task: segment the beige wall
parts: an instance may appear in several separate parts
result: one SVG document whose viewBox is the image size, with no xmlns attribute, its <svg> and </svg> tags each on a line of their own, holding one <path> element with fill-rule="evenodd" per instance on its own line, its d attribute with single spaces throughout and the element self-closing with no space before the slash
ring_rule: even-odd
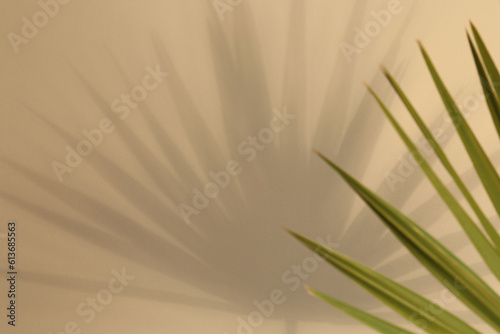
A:
<svg viewBox="0 0 500 334">
<path fill-rule="evenodd" d="M 389 171 L 397 171 L 406 151 L 362 85 L 363 80 L 371 84 L 390 105 L 414 138 L 420 137 L 378 73 L 381 62 L 395 73 L 429 124 L 446 132 L 447 148 L 462 173 L 471 168 L 451 129 L 417 48 L 416 38 L 423 42 L 458 101 L 474 103 L 478 85 L 464 32 L 470 18 L 477 24 L 493 55 L 500 57 L 498 38 L 499 1 L 352 1 L 243 1 L 222 14 L 221 21 L 212 1 L 74 1 L 46 9 L 54 14 L 45 23 L 38 1 L 0 2 L 0 86 L 0 181 L 0 237 L 11 219 L 18 223 L 18 327 L 8 328 L 2 315 L 2 333 L 59 333 L 72 321 L 85 333 L 237 333 L 238 319 L 257 311 L 254 301 L 270 300 L 272 291 L 281 290 L 283 300 L 253 333 L 331 333 L 365 333 L 357 323 L 306 295 L 301 283 L 309 284 L 370 310 L 379 310 L 379 304 L 344 277 L 318 260 L 280 229 L 285 226 L 336 245 L 339 250 L 438 299 L 441 287 L 427 276 L 344 183 L 312 153 L 313 147 L 322 151 L 441 237 L 459 230 L 441 204 L 435 200 L 420 171 L 410 172 L 404 182 L 390 185 L 383 176 Z M 202 189 L 212 180 L 209 174 L 230 168 L 229 182 L 202 210 L 193 207 L 194 189 Z M 469 119 L 490 154 L 497 151 L 484 100 L 478 99 Z M 69 167 L 66 147 L 76 150 L 88 131 L 98 128 L 103 138 L 94 131 L 92 152 Z M 110 282 L 123 267 L 133 277 L 121 292 L 107 294 Z M 114 297 L 92 320 L 88 306 L 79 307 L 88 297 Z M 461 245 L 464 238 L 459 232 L 449 243 L 473 262 L 478 258 Z M 24 16 L 32 23 L 34 14 L 41 25 L 21 42 Z M 135 109 L 120 99 L 130 93 L 148 95 Z M 371 11 L 394 10 L 386 27 L 377 22 Z M 368 29 L 373 24 L 373 36 L 356 47 L 356 29 Z M 190 215 L 188 224 L 178 211 L 180 203 L 199 211 Z M 0 278 L 5 273 L 5 240 L 0 240 Z M 0 304 L 5 311 L 7 284 L 0 280 Z M 54 171 L 54 161 L 73 170 L 69 173 Z M 261 134 L 258 148 L 251 149 L 251 137 Z M 292 116 L 284 122 L 275 117 L 285 110 Z M 149 74 L 157 69 L 170 75 L 157 74 L 157 81 Z M 346 57 L 347 45 L 358 50 Z M 298 275 L 294 266 L 310 268 Z M 467 181 L 476 186 L 477 180 L 471 176 Z"/>
</svg>

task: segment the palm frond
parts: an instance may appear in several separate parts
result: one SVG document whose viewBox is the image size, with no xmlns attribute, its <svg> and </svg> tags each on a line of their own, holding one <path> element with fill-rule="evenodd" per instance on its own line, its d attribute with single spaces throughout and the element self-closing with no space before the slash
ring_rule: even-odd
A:
<svg viewBox="0 0 500 334">
<path fill-rule="evenodd" d="M 377 215 L 388 228 L 423 266 L 472 311 L 500 333 L 500 297 L 482 278 L 441 243 L 406 215 L 373 192 L 321 153 L 316 152 L 328 165 L 334 169 Z M 427 140 L 474 212 L 475 217 L 471 217 L 440 178 L 379 96 L 367 85 L 368 91 L 374 98 L 438 194 L 455 218 L 492 273 L 500 281 L 500 236 L 471 193 L 439 144 L 393 76 L 383 66 L 382 71 Z M 438 314 L 429 311 L 430 301 L 400 284 L 345 256 L 308 239 L 298 233 L 290 232 L 297 239 L 395 311 L 429 333 L 480 333 L 455 315 L 444 310 Z M 423 45 L 419 42 L 420 49 L 437 90 L 473 165 L 496 211 L 500 216 L 500 177 L 442 80 Z M 474 60 L 494 125 L 500 135 L 500 75 L 475 26 L 470 24 L 476 45 L 467 35 Z M 309 293 L 325 301 L 382 333 L 411 333 L 363 311 L 308 287 Z M 479 221 L 485 232 L 480 229 L 474 218 Z"/>
</svg>

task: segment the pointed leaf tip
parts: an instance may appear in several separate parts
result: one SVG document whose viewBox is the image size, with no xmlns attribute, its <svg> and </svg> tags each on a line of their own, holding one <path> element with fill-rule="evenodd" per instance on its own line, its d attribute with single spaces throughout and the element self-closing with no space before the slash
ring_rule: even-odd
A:
<svg viewBox="0 0 500 334">
<path fill-rule="evenodd" d="M 419 48 L 423 50 L 424 48 L 423 44 L 421 40 L 418 39 L 416 40 L 419 47 Z"/>
<path fill-rule="evenodd" d="M 379 67 L 381 71 L 385 74 L 388 74 L 389 72 L 387 68 L 386 68 L 384 64 L 380 64 Z"/>
</svg>

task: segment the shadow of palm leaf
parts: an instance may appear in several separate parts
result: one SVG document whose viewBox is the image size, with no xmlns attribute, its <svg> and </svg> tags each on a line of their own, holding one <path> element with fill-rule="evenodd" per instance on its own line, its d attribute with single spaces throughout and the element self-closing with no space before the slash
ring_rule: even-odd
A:
<svg viewBox="0 0 500 334">
<path fill-rule="evenodd" d="M 265 67 L 266 51 L 261 49 L 253 15 L 246 4 L 233 13 L 231 23 L 223 25 L 212 18 L 207 24 L 220 110 L 220 119 L 207 120 L 204 109 L 194 97 L 160 36 L 151 35 L 151 43 L 162 67 L 170 73 L 161 92 L 166 97 L 157 107 L 144 102 L 136 114 L 145 125 L 145 133 L 135 130 L 133 124 L 123 122 L 110 110 L 108 97 L 99 91 L 98 78 L 89 78 L 74 65 L 72 69 L 84 93 L 97 106 L 100 116 L 116 121 L 116 140 L 121 145 L 113 152 L 97 149 L 85 161 L 100 178 L 61 183 L 28 165 L 9 158 L 1 159 L 18 176 L 37 186 L 32 195 L 22 196 L 15 191 L 2 191 L 1 197 L 38 217 L 53 228 L 75 236 L 108 254 L 113 254 L 156 272 L 161 277 L 172 277 L 223 299 L 225 303 L 189 297 L 170 287 L 161 290 L 133 287 L 127 296 L 221 310 L 241 314 L 253 311 L 252 301 L 268 297 L 271 290 L 279 288 L 287 292 L 287 302 L 272 316 L 284 320 L 289 334 L 294 332 L 299 321 L 325 321 L 332 317 L 331 310 L 301 293 L 293 293 L 281 276 L 310 254 L 283 234 L 279 226 L 302 228 L 306 223 L 311 234 L 329 236 L 348 253 L 364 258 L 366 263 L 375 266 L 402 247 L 396 242 L 388 242 L 384 237 L 386 229 L 363 210 L 352 217 L 355 198 L 345 184 L 317 159 L 311 159 L 312 146 L 331 154 L 356 176 L 365 174 L 385 120 L 370 97 L 365 95 L 355 107 L 351 100 L 357 63 L 347 66 L 342 56 L 337 59 L 316 125 L 307 120 L 308 90 L 316 88 L 308 82 L 307 67 L 305 2 L 293 2 L 290 8 L 282 84 L 279 98 L 272 94 Z M 200 188 L 208 181 L 207 172 L 221 170 L 231 159 L 239 159 L 243 172 L 188 224 L 178 212 L 178 203 L 191 203 L 194 188 Z M 282 133 L 259 154 L 254 163 L 243 160 L 237 146 L 248 137 L 268 125 L 273 110 L 285 107 L 290 114 L 297 115 Z M 42 284 L 94 292 L 102 281 L 85 278 L 77 279 L 66 273 L 53 275 L 27 271 L 26 279 Z M 398 69 L 397 77 L 404 77 L 405 65 L 396 61 L 400 44 L 410 23 L 411 16 L 401 28 L 383 57 L 383 64 Z M 67 143 L 75 143 L 80 139 L 42 112 L 29 109 L 49 131 Z M 388 199 L 398 206 L 404 205 L 423 177 L 416 175 L 394 194 L 389 194 Z M 400 277 L 412 271 L 405 255 L 380 266 L 383 270 Z M 132 87 L 134 80 L 110 48 L 110 59 L 123 86 Z M 362 21 L 361 13 L 367 11 L 367 0 L 355 3 L 348 25 L 353 27 Z M 363 301 L 363 293 L 350 291 L 351 283 L 336 277 L 338 281 L 337 289 L 353 300 Z M 325 285 L 331 281 L 329 268 L 321 266 L 307 279 Z M 357 254 L 354 241 L 360 238 L 373 241 L 374 247 Z M 426 278 L 410 284 L 433 291 Z M 383 78 L 375 75 L 369 82 L 372 87 L 382 87 Z M 112 198 L 118 193 L 127 206 L 118 207 Z M 387 184 L 381 183 L 376 193 L 388 194 Z M 176 132 L 186 133 L 186 142 L 180 145 Z M 175 134 L 170 124 L 170 117 L 179 120 Z M 386 86 L 384 100 L 391 100 L 394 96 Z M 367 308 L 377 308 L 378 304 L 371 300 L 365 303 Z M 466 245 L 461 239 L 455 244 L 457 252 Z M 352 40 L 354 34 L 346 32 L 343 40 Z M 420 208 L 426 211 L 433 202 L 429 201 Z M 220 123 L 221 132 L 214 130 L 214 123 Z M 436 211 L 429 224 L 443 212 Z M 347 110 L 354 110 L 352 118 L 347 117 Z M 340 202 L 343 206 L 333 209 L 332 204 Z M 61 202 L 71 211 L 58 207 Z M 71 213 L 86 217 L 81 220 Z M 104 202 L 101 195 L 110 199 Z"/>
</svg>

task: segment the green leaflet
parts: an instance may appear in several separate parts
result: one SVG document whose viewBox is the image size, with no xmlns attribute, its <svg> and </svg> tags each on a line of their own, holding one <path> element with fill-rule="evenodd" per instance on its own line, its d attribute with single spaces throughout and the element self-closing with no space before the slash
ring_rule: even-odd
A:
<svg viewBox="0 0 500 334">
<path fill-rule="evenodd" d="M 471 22 L 471 28 L 479 51 L 481 55 L 484 67 L 487 71 L 489 77 L 483 83 L 483 77 L 481 80 L 483 85 L 487 82 L 489 83 L 492 89 L 488 90 L 488 92 L 491 91 L 491 96 L 485 91 L 485 95 L 490 99 L 496 102 L 497 106 L 499 102 L 500 92 L 500 75 L 482 39 L 475 26 Z M 496 107 L 493 111 L 490 107 L 490 111 L 496 127 L 500 136 L 500 110 Z M 471 48 L 476 58 L 476 51 L 471 42 L 470 44 Z M 478 65 L 476 61 L 476 67 Z"/>
<path fill-rule="evenodd" d="M 376 94 L 368 87 L 369 91 L 375 98 L 388 119 L 402 139 L 407 147 L 439 194 L 458 221 L 466 233 L 473 244 L 494 274 L 500 281 L 500 268 L 498 265 L 500 258 L 492 246 L 472 220 L 467 213 L 453 196 L 429 165 L 416 146 L 412 142 L 384 104 Z M 493 227 L 490 228 L 495 232 Z"/>
<path fill-rule="evenodd" d="M 367 313 L 333 298 L 313 289 L 309 287 L 305 287 L 311 295 L 323 300 L 324 301 L 364 323 L 370 327 L 382 333 L 387 334 L 415 334 L 412 332 L 410 332 L 400 327 L 391 324 L 379 318 L 373 316 Z"/>
<path fill-rule="evenodd" d="M 438 313 L 432 311 L 432 309 L 439 309 L 439 307 L 427 299 L 415 293 L 401 285 L 345 256 L 312 241 L 294 232 L 289 231 L 292 235 L 327 261 L 394 310 L 407 319 L 413 322 L 430 333 L 458 333 L 465 334 L 474 333 L 478 334 L 478 332 L 456 317 L 444 310 Z"/>
<path fill-rule="evenodd" d="M 500 216 L 500 178 L 497 173 L 480 144 L 477 140 L 469 126 L 459 110 L 438 74 L 427 53 L 420 43 L 421 51 L 424 57 L 425 61 L 446 108 L 465 147 L 477 173 L 497 212 Z"/>
<path fill-rule="evenodd" d="M 471 21 L 471 27 L 476 42 L 486 68 L 488 69 L 488 74 L 491 79 L 492 83 L 494 83 L 493 87 L 494 87 L 497 95 L 500 96 L 500 75 L 486 47 L 483 41 L 474 24 Z"/>
<path fill-rule="evenodd" d="M 433 237 L 397 209 L 374 193 L 334 163 L 320 153 L 316 152 L 323 160 L 335 170 L 378 216 L 381 220 L 422 265 L 469 308 L 500 333 L 500 297 L 474 272 Z M 494 275 L 500 280 L 500 235 L 482 210 L 405 94 L 387 70 L 383 67 L 384 74 L 406 107 L 444 166 L 470 205 L 486 232 L 486 237 L 437 175 L 376 93 L 368 87 L 369 91 L 373 96 L 426 175 L 457 220 Z M 354 281 L 404 317 L 429 333 L 479 333 L 460 319 L 444 310 L 438 314 L 431 313 L 433 303 L 421 296 L 384 276 L 345 256 L 312 241 L 294 232 L 288 232 Z M 422 54 L 438 91 L 482 183 L 499 216 L 500 214 L 500 177 L 450 95 L 423 46 L 419 43 Z M 490 55 L 475 26 L 471 24 L 475 45 L 468 34 L 467 37 L 492 119 L 500 137 L 500 75 Z M 410 332 L 308 287 L 308 292 L 382 333 L 401 333 L 406 334 Z"/>
<path fill-rule="evenodd" d="M 374 211 L 381 219 L 422 264 L 477 314 L 494 327 L 500 331 L 500 297 L 480 278 L 462 262 L 425 231 L 398 210 L 372 192 L 339 167 L 324 156 L 318 153 L 323 160 L 339 173 L 352 188 Z M 462 292 L 453 287 L 453 282 L 458 282 L 458 286 L 466 287 Z"/>
<path fill-rule="evenodd" d="M 477 44 L 482 47 L 480 52 L 483 57 L 483 62 L 482 62 L 474 45 L 468 33 L 467 35 L 469 44 L 471 49 L 482 87 L 491 115 L 498 133 L 500 134 L 500 104 L 497 93 L 495 92 L 493 86 L 500 86 L 500 81 L 495 81 L 491 76 L 492 72 L 497 74 L 492 75 L 498 76 L 497 69 L 489 57 L 489 54 L 476 31 L 475 33 Z M 488 63 L 490 67 L 488 71 L 490 79 L 486 73 L 485 64 L 483 67 L 483 63 Z M 490 59 L 488 61 L 484 59 Z M 500 90 L 500 87 L 496 88 Z"/>
<path fill-rule="evenodd" d="M 437 142 L 431 132 L 420 117 L 408 98 L 388 71 L 383 67 L 383 72 L 417 124 L 427 140 L 434 150 L 443 165 L 451 176 L 477 216 L 488 235 L 492 241 L 496 249 L 498 254 L 500 254 L 500 237 L 496 230 L 489 220 L 483 212 L 450 162 L 446 155 Z M 377 101 L 381 103 L 380 99 L 376 97 Z M 411 152 L 415 151 L 410 149 Z"/>
</svg>

